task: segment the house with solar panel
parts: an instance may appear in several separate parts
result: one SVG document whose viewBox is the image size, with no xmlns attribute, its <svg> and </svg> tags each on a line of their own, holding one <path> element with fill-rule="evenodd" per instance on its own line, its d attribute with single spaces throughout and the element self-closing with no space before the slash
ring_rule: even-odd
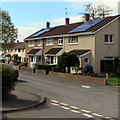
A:
<svg viewBox="0 0 120 120">
<path fill-rule="evenodd" d="M 109 67 L 114 59 L 119 59 L 120 57 L 120 38 L 118 34 L 118 30 L 120 23 L 120 15 L 112 16 L 100 19 L 92 20 L 90 20 L 90 18 L 89 14 L 85 14 L 84 18 L 86 19 L 82 22 L 74 23 L 70 24 L 70 19 L 68 18 L 65 19 L 65 25 L 56 26 L 54 27 L 50 27 L 50 23 L 48 21 L 46 24 L 46 28 L 44 28 L 31 35 L 24 40 L 26 44 L 26 56 L 29 57 L 30 61 L 30 65 L 32 68 L 32 64 L 35 63 L 43 64 L 44 63 L 52 65 L 57 65 L 58 63 L 58 59 L 61 54 L 65 52 L 72 54 L 76 54 L 79 59 L 81 68 L 82 67 L 86 67 L 84 66 L 89 65 L 93 66 L 94 72 L 105 72 L 105 66 L 108 65 L 108 68 Z"/>
</svg>

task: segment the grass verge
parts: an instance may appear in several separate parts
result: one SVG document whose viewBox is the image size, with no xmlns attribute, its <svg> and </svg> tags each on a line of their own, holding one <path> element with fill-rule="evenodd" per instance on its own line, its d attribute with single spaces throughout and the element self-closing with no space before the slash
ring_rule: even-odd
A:
<svg viewBox="0 0 120 120">
<path fill-rule="evenodd" d="M 120 86 L 120 77 L 113 77 L 108 79 L 108 84 L 111 85 L 115 85 Z"/>
</svg>

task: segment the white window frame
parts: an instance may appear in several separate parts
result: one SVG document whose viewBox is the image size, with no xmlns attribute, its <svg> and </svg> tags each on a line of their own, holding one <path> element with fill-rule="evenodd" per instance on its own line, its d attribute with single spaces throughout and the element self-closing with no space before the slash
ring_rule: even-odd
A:
<svg viewBox="0 0 120 120">
<path fill-rule="evenodd" d="M 38 40 L 38 46 L 42 46 L 42 41 L 40 40 Z"/>
<path fill-rule="evenodd" d="M 68 45 L 73 45 L 78 44 L 78 36 L 73 36 L 74 37 L 69 37 L 68 43 L 70 44 Z M 77 37 L 77 42 L 73 42 L 74 38 L 75 37 Z"/>
<path fill-rule="evenodd" d="M 54 45 L 53 44 L 53 39 L 51 38 L 47 39 L 46 40 L 46 46 Z M 49 42 L 50 42 L 50 43 L 49 44 Z"/>
<path fill-rule="evenodd" d="M 35 42 L 36 41 L 31 40 L 33 41 L 28 41 L 28 46 L 30 47 L 34 46 Z"/>
<path fill-rule="evenodd" d="M 63 45 L 63 39 L 64 41 L 63 37 L 59 37 L 61 38 L 58 38 L 58 45 Z"/>
<path fill-rule="evenodd" d="M 106 44 L 113 44 L 114 43 L 113 40 L 113 34 L 105 34 L 104 39 L 105 45 Z M 105 37 L 107 36 L 107 41 L 105 41 L 106 38 Z M 110 38 L 110 37 L 112 36 L 112 42 Z"/>
<path fill-rule="evenodd" d="M 57 65 L 55 64 L 57 64 L 57 60 L 58 60 L 57 56 L 54 56 L 53 59 L 53 64 Z"/>
</svg>

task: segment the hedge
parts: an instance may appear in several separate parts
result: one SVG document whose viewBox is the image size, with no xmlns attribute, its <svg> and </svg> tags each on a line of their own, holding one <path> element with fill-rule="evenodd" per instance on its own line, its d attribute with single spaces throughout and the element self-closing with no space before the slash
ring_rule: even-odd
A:
<svg viewBox="0 0 120 120">
<path fill-rule="evenodd" d="M 2 96 L 4 97 L 5 96 L 13 90 L 14 90 L 15 82 L 15 78 L 16 80 L 14 73 L 13 75 L 13 71 L 6 66 L 2 66 Z"/>
</svg>

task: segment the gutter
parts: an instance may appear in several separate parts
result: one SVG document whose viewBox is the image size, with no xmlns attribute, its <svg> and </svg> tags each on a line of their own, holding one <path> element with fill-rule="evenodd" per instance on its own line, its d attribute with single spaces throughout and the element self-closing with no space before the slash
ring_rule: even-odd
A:
<svg viewBox="0 0 120 120">
<path fill-rule="evenodd" d="M 27 39 L 24 39 L 24 41 L 33 40 L 43 39 L 50 38 L 63 37 L 69 37 L 73 36 L 86 35 L 92 35 L 94 33 L 92 32 L 83 32 L 85 33 L 80 33 L 68 34 L 60 35 L 56 35 L 44 37 L 40 37 Z"/>
</svg>

